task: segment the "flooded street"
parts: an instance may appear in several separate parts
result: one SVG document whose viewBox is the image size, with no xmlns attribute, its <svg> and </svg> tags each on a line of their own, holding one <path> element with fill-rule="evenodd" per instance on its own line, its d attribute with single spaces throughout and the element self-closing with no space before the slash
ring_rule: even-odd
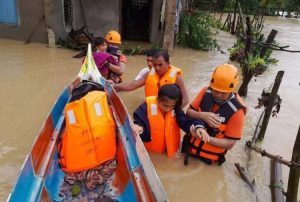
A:
<svg viewBox="0 0 300 202">
<path fill-rule="evenodd" d="M 274 51 L 272 56 L 280 61 L 275 65 L 271 65 L 263 75 L 252 80 L 249 86 L 248 96 L 244 99 L 248 107 L 248 112 L 243 137 L 226 156 L 227 160 L 221 167 L 215 166 L 208 166 L 201 162 L 191 158 L 188 166 L 183 166 L 183 156 L 179 154 L 174 159 L 169 159 L 164 155 L 149 154 L 170 201 L 231 201 L 235 202 L 242 201 L 271 201 L 270 182 L 270 160 L 252 152 L 249 159 L 249 152 L 245 150 L 245 142 L 251 139 L 261 110 L 254 108 L 263 88 L 270 86 L 274 80 L 279 69 L 285 72 L 279 91 L 282 101 L 281 109 L 277 118 L 271 118 L 269 124 L 264 141 L 258 145 L 275 154 L 281 155 L 285 159 L 291 159 L 293 146 L 300 122 L 300 108 L 298 104 L 300 97 L 300 53 L 293 53 Z M 16 179 L 23 162 L 33 143 L 35 137 L 64 86 L 74 78 L 80 69 L 82 59 L 71 58 L 79 52 L 58 48 L 49 48 L 44 44 L 33 43 L 26 45 L 20 41 L 0 39 L 0 132 L 0 201 L 5 201 Z M 235 37 L 223 32 L 218 35 L 218 42 L 221 46 L 221 50 L 226 51 L 226 54 L 222 54 L 218 51 L 204 52 L 180 48 L 176 48 L 170 59 L 171 63 L 183 70 L 185 83 L 191 103 L 199 89 L 208 84 L 212 70 L 219 64 L 228 62 L 229 54 L 227 49 L 233 45 Z M 264 33 L 268 34 L 272 28 L 279 32 L 275 40 L 281 46 L 289 45 L 291 50 L 300 50 L 300 21 L 296 19 L 288 19 L 274 17 L 266 19 Z M 146 66 L 145 56 L 128 56 L 128 62 L 125 74 L 125 82 L 131 80 L 136 76 L 140 69 Z M 137 106 L 143 102 L 143 88 L 131 92 L 121 92 L 120 96 L 131 115 Z M 256 181 L 256 190 L 254 194 L 246 183 L 241 179 L 234 165 L 237 161 L 243 166 L 248 169 L 249 173 Z M 289 169 L 283 165 L 284 190 L 286 191 Z"/>
</svg>

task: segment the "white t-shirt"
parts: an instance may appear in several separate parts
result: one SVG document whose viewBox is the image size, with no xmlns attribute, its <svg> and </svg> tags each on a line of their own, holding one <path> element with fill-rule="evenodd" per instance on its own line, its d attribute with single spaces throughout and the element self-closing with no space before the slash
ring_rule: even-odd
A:
<svg viewBox="0 0 300 202">
<path fill-rule="evenodd" d="M 138 80 L 143 77 L 143 76 L 149 72 L 150 72 L 150 71 L 149 67 L 146 67 L 142 69 L 138 74 L 134 80 Z"/>
</svg>

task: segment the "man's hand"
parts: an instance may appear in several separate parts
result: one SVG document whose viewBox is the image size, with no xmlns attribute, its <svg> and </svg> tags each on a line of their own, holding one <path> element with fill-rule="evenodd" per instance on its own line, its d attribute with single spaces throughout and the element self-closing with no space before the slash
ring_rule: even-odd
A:
<svg viewBox="0 0 300 202">
<path fill-rule="evenodd" d="M 144 130 L 143 127 L 140 126 L 136 124 L 134 124 L 133 128 L 133 132 L 134 132 L 136 136 L 142 134 Z"/>
<path fill-rule="evenodd" d="M 190 131 L 193 136 L 197 138 L 199 138 L 206 143 L 209 142 L 209 136 L 205 129 L 201 128 L 199 128 L 195 129 L 195 127 L 193 124 L 190 128 Z"/>
<path fill-rule="evenodd" d="M 221 124 L 219 115 L 216 114 L 211 112 L 202 112 L 201 111 L 202 115 L 203 122 L 204 120 L 206 124 L 207 123 L 210 127 L 217 128 L 218 128 L 220 124 Z"/>
<path fill-rule="evenodd" d="M 78 77 L 76 77 L 68 86 L 68 90 L 70 95 L 75 87 L 76 86 L 80 83 L 81 79 Z"/>
<path fill-rule="evenodd" d="M 119 92 L 121 90 L 119 88 L 119 84 L 114 83 L 110 83 L 114 89 L 115 91 Z"/>
</svg>

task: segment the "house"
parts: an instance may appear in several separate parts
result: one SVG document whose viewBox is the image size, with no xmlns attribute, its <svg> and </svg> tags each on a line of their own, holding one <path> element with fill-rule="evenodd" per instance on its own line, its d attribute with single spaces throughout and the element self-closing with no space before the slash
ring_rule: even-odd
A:
<svg viewBox="0 0 300 202">
<path fill-rule="evenodd" d="M 48 33 L 54 33 L 55 40 L 66 38 L 72 29 L 77 30 L 85 26 L 85 31 L 94 36 L 104 36 L 107 31 L 112 30 L 116 30 L 120 32 L 124 40 L 137 40 L 148 41 L 157 44 L 161 44 L 163 36 L 163 27 L 161 21 L 161 15 L 162 5 L 164 0 L 33 0 L 29 1 L 13 0 L 0 0 L 0 38 L 6 38 L 26 41 L 27 40 L 44 43 L 48 43 Z"/>
</svg>

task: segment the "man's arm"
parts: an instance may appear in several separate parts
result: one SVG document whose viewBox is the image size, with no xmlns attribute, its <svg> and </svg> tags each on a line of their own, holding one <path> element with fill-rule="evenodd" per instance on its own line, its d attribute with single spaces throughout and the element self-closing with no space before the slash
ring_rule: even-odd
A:
<svg viewBox="0 0 300 202">
<path fill-rule="evenodd" d="M 111 63 L 109 63 L 108 67 L 110 70 L 118 75 L 122 75 L 124 73 L 126 66 L 127 65 L 123 62 L 121 62 L 120 61 L 119 66 L 115 65 Z"/>
<path fill-rule="evenodd" d="M 210 135 L 209 140 L 209 142 L 208 143 L 216 147 L 222 148 L 228 150 L 232 149 L 235 144 L 236 140 L 228 139 L 225 138 L 223 139 L 212 137 Z"/>
<path fill-rule="evenodd" d="M 143 75 L 140 79 L 131 81 L 130 83 L 125 83 L 115 84 L 113 87 L 116 89 L 114 90 L 121 91 L 132 91 L 145 85 L 146 77 L 147 79 L 148 74 L 144 74 L 146 75 Z"/>
<path fill-rule="evenodd" d="M 200 120 L 196 119 L 188 118 L 181 109 L 177 111 L 176 112 L 176 120 L 178 125 L 184 132 L 188 133 L 190 132 L 190 128 L 193 124 L 196 128 L 201 127 L 199 128 L 204 128 L 204 123 Z"/>
<path fill-rule="evenodd" d="M 200 119 L 204 121 L 206 123 L 211 127 L 218 128 L 220 124 L 219 116 L 216 114 L 211 112 L 207 112 L 197 111 L 190 106 L 189 107 L 186 113 L 188 117 L 194 118 L 196 119 Z"/>
<path fill-rule="evenodd" d="M 142 133 L 139 134 L 142 140 L 142 141 L 147 142 L 151 141 L 150 130 L 150 126 L 147 115 L 147 105 L 148 104 L 144 103 L 137 108 L 133 114 L 134 124 L 135 124 L 143 128 L 143 129 Z"/>
<path fill-rule="evenodd" d="M 180 89 L 182 96 L 182 108 L 186 106 L 188 104 L 189 100 L 187 92 L 185 86 L 184 82 L 181 76 L 179 75 L 178 74 L 176 81 L 176 83 Z"/>
</svg>

